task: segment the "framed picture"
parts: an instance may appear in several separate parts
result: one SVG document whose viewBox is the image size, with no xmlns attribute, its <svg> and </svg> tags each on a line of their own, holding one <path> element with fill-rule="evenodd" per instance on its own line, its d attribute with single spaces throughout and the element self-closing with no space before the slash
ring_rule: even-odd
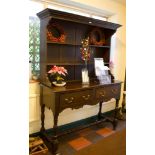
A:
<svg viewBox="0 0 155 155">
<path fill-rule="evenodd" d="M 94 58 L 94 61 L 95 73 L 96 76 L 108 75 L 108 71 L 110 69 L 106 66 L 104 66 L 104 62 L 103 58 Z"/>
<path fill-rule="evenodd" d="M 103 58 L 94 58 L 94 63 L 95 67 L 94 65 L 95 69 L 95 72 L 96 76 L 100 76 L 101 72 L 103 69 L 104 63 Z"/>
<path fill-rule="evenodd" d="M 101 75 L 103 76 L 98 76 L 98 81 L 99 79 L 100 84 L 110 84 L 111 82 L 111 75 Z"/>
</svg>

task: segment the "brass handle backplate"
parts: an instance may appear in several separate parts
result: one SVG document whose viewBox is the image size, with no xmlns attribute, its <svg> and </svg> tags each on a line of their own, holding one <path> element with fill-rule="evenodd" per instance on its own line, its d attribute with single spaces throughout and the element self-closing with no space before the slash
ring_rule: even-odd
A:
<svg viewBox="0 0 155 155">
<path fill-rule="evenodd" d="M 117 93 L 117 89 L 112 89 L 112 93 L 116 94 Z"/>
<path fill-rule="evenodd" d="M 87 95 L 85 96 L 81 96 L 86 100 L 88 100 L 90 96 L 91 95 Z"/>
<path fill-rule="evenodd" d="M 104 97 L 105 95 L 105 91 L 101 92 L 100 91 L 100 96 Z"/>
<path fill-rule="evenodd" d="M 65 98 L 65 101 L 69 103 L 72 103 L 74 99 L 74 97 L 70 97 L 69 99 L 67 98 Z"/>
</svg>

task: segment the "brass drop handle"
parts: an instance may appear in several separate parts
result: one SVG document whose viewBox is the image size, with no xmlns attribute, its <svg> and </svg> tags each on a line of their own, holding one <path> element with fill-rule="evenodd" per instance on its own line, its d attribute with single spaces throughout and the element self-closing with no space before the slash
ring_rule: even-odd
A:
<svg viewBox="0 0 155 155">
<path fill-rule="evenodd" d="M 105 91 L 101 92 L 100 93 L 100 94 L 103 98 L 105 95 Z"/>
<path fill-rule="evenodd" d="M 65 100 L 66 102 L 71 103 L 73 102 L 74 98 L 74 97 L 69 98 L 71 99 L 65 98 Z"/>
<path fill-rule="evenodd" d="M 116 94 L 117 93 L 117 89 L 112 89 L 112 93 Z"/>
<path fill-rule="evenodd" d="M 81 96 L 86 100 L 88 100 L 90 96 L 91 95 L 86 95 L 88 96 Z"/>
</svg>

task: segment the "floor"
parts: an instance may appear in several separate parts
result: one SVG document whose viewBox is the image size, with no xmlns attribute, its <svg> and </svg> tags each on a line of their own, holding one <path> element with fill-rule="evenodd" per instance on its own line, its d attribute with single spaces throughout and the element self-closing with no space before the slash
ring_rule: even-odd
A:
<svg viewBox="0 0 155 155">
<path fill-rule="evenodd" d="M 62 155 L 84 155 L 89 153 L 89 155 L 125 155 L 126 153 L 126 121 L 119 121 L 118 124 L 116 131 L 112 130 L 112 126 L 111 123 L 105 122 L 98 125 L 95 125 L 77 132 L 66 135 L 59 138 L 59 150 L 58 152 Z M 49 150 L 48 155 L 53 155 L 51 154 L 51 150 L 49 147 Z M 103 151 L 104 149 L 104 153 Z M 94 154 L 93 152 L 94 150 Z"/>
</svg>

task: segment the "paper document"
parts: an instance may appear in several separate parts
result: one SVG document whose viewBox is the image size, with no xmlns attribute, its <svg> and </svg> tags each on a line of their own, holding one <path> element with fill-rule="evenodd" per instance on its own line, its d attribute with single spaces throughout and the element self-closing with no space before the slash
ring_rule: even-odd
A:
<svg viewBox="0 0 155 155">
<path fill-rule="evenodd" d="M 106 66 L 104 66 L 104 62 L 103 58 L 94 58 L 95 72 L 96 76 L 107 75 L 107 71 L 110 69 Z"/>
</svg>

